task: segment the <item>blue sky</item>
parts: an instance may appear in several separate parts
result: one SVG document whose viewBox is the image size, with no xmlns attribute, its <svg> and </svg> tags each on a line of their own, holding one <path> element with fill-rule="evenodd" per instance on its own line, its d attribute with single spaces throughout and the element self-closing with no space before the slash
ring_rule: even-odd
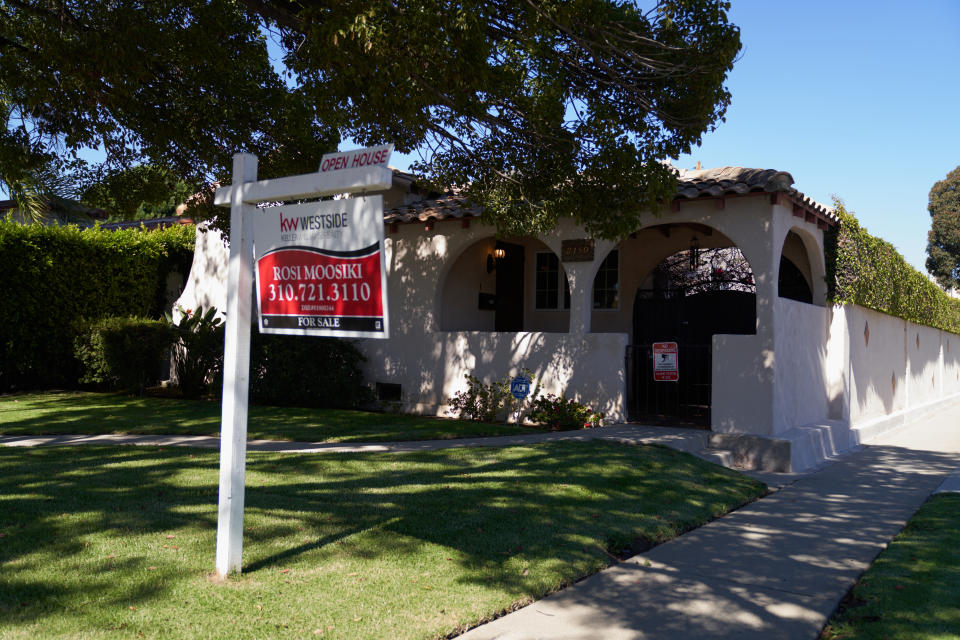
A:
<svg viewBox="0 0 960 640">
<path fill-rule="evenodd" d="M 925 273 L 926 237 L 931 224 L 927 208 L 929 189 L 960 163 L 960 2 L 953 0 L 918 0 L 914 3 L 848 0 L 788 2 L 773 0 L 732 0 L 730 20 L 740 27 L 743 50 L 727 82 L 733 98 L 725 121 L 703 138 L 702 146 L 673 164 L 692 169 L 698 160 L 706 167 L 735 166 L 776 169 L 791 172 L 798 190 L 827 205 L 832 195 L 840 196 L 870 233 L 891 242 L 912 265 Z"/>
</svg>

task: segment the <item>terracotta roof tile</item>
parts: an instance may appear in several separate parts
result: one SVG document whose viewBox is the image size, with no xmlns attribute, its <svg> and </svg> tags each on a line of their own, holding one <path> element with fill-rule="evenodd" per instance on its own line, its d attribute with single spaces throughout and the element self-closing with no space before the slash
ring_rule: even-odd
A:
<svg viewBox="0 0 960 640">
<path fill-rule="evenodd" d="M 837 218 L 832 209 L 808 197 L 793 187 L 794 179 L 790 173 L 771 169 L 758 169 L 738 167 L 721 167 L 701 170 L 679 170 L 678 198 L 716 197 L 731 194 L 743 194 L 756 192 L 785 193 L 799 204 L 805 205 L 827 219 L 835 222 Z"/>
<path fill-rule="evenodd" d="M 830 221 L 837 221 L 833 210 L 804 195 L 793 187 L 794 180 L 790 173 L 771 169 L 755 169 L 739 167 L 723 167 L 703 170 L 679 170 L 677 199 L 693 199 L 703 197 L 718 197 L 726 195 L 740 195 L 759 192 L 784 193 L 796 203 L 810 209 Z M 385 223 L 425 222 L 432 219 L 439 220 L 477 216 L 481 215 L 482 208 L 471 203 L 464 197 L 454 194 L 448 194 L 435 198 L 422 200 L 385 211 Z"/>
<path fill-rule="evenodd" d="M 471 203 L 464 197 L 456 195 L 445 195 L 437 198 L 420 201 L 394 208 L 384 212 L 386 223 L 426 221 L 431 219 L 440 220 L 451 218 L 460 218 L 478 216 L 482 213 L 482 208 Z"/>
</svg>

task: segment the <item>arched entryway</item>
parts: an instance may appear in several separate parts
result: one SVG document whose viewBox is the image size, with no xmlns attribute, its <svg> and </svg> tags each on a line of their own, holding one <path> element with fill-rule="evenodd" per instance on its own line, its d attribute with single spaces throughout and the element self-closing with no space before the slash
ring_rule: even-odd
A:
<svg viewBox="0 0 960 640">
<path fill-rule="evenodd" d="M 712 382 L 712 336 L 718 334 L 752 334 L 756 332 L 756 288 L 753 272 L 747 259 L 731 240 L 718 231 L 701 224 L 671 224 L 645 229 L 622 243 L 617 249 L 618 285 L 621 301 L 620 318 L 628 321 L 630 340 L 626 356 L 627 382 L 627 411 L 629 419 L 646 423 L 709 426 Z M 676 380 L 665 379 L 655 362 L 665 343 L 676 346 Z M 597 306 L 605 301 L 595 293 L 611 279 L 601 268 L 594 283 L 595 320 L 601 311 Z"/>
<path fill-rule="evenodd" d="M 452 264 L 440 284 L 440 329 L 446 331 L 485 331 L 508 332 L 533 331 L 566 333 L 569 329 L 570 292 L 567 277 L 558 256 L 542 241 L 530 238 L 497 239 L 490 236 L 467 247 Z"/>
<path fill-rule="evenodd" d="M 824 268 L 820 252 L 815 239 L 801 229 L 793 229 L 786 234 L 779 263 L 777 290 L 779 297 L 820 306 L 825 306 Z"/>
</svg>

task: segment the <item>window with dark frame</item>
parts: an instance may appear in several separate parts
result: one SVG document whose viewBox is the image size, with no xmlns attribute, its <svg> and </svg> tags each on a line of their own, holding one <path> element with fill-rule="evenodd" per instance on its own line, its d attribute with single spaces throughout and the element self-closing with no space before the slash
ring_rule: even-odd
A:
<svg viewBox="0 0 960 640">
<path fill-rule="evenodd" d="M 593 309 L 617 309 L 619 305 L 619 250 L 613 249 L 607 256 L 601 264 L 594 279 L 593 290 Z"/>
<path fill-rule="evenodd" d="M 536 252 L 535 298 L 535 309 L 540 310 L 559 310 L 561 285 L 563 290 L 563 304 L 562 309 L 570 309 L 570 294 L 566 276 L 560 266 L 558 257 L 553 252 Z"/>
</svg>

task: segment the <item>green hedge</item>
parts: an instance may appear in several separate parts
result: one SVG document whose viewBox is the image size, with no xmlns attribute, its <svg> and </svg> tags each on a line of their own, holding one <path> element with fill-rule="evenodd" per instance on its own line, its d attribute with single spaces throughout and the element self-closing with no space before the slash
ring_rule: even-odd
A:
<svg viewBox="0 0 960 640">
<path fill-rule="evenodd" d="M 826 264 L 829 300 L 836 304 L 855 304 L 924 325 L 960 333 L 960 301 L 950 297 L 935 284 L 909 264 L 891 244 L 869 234 L 851 213 L 847 212 L 841 202 L 835 202 L 836 212 L 841 222 L 825 234 Z"/>
<path fill-rule="evenodd" d="M 72 354 L 77 331 L 84 320 L 91 321 L 110 316 L 161 317 L 165 303 L 166 275 L 173 270 L 188 275 L 192 256 L 195 229 L 193 225 L 181 225 L 151 232 L 134 230 L 106 231 L 73 227 L 51 227 L 0 221 L 0 392 L 16 389 L 75 386 L 81 374 L 79 363 Z"/>
<path fill-rule="evenodd" d="M 149 384 L 157 381 L 175 337 L 174 328 L 166 321 L 132 317 L 111 317 L 84 324 L 80 329 L 75 344 L 75 354 L 86 370 L 79 381 L 94 384 L 113 390 L 136 391 L 142 395 Z"/>
<path fill-rule="evenodd" d="M 349 341 L 335 338 L 321 338 L 309 336 L 290 336 L 262 334 L 254 326 L 251 330 L 250 397 L 253 402 L 270 405 L 327 408 L 356 408 L 372 401 L 372 394 L 364 382 L 361 367 L 365 359 L 361 352 Z"/>
</svg>

